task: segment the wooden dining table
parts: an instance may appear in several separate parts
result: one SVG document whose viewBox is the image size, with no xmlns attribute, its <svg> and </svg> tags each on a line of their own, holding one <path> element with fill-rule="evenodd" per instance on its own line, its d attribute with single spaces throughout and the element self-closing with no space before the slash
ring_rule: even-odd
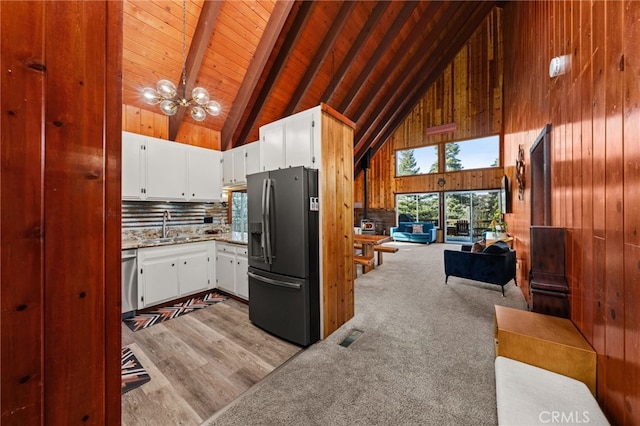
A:
<svg viewBox="0 0 640 426">
<path fill-rule="evenodd" d="M 362 244 L 362 256 L 371 259 L 374 257 L 374 246 L 387 242 L 392 241 L 391 237 L 387 235 L 367 234 L 355 234 L 354 232 L 353 239 L 354 243 Z M 375 268 L 375 265 L 365 265 L 363 270 L 365 273 Z"/>
</svg>

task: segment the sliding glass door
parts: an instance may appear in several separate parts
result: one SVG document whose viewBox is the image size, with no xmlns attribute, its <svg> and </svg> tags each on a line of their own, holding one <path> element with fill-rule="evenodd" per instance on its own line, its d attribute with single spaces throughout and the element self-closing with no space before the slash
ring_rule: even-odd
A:
<svg viewBox="0 0 640 426">
<path fill-rule="evenodd" d="M 472 203 L 471 205 L 471 193 L 467 192 L 458 192 L 454 193 L 445 193 L 445 221 L 446 225 L 445 242 L 454 242 L 458 243 L 471 242 L 471 228 L 470 224 Z"/>
<path fill-rule="evenodd" d="M 443 230 L 445 242 L 458 243 L 469 243 L 482 238 L 484 232 L 488 230 L 496 212 L 499 211 L 499 190 L 488 190 L 486 191 L 474 191 L 448 192 L 444 193 L 444 200 L 443 213 L 441 212 L 440 193 L 400 194 L 396 196 L 396 206 L 399 222 L 408 222 L 413 221 L 432 222 L 436 228 Z M 444 225 L 440 225 L 440 217 L 444 217 Z"/>
<path fill-rule="evenodd" d="M 445 221 L 446 225 L 445 242 L 458 243 L 468 243 L 480 239 L 485 231 L 490 229 L 490 225 L 496 211 L 499 211 L 499 191 L 481 191 L 451 192 L 445 193 Z"/>
</svg>

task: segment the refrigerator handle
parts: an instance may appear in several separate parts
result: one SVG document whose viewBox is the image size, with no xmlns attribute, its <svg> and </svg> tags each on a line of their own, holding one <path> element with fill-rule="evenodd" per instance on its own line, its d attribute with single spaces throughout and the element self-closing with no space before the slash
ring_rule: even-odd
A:
<svg viewBox="0 0 640 426">
<path fill-rule="evenodd" d="M 301 288 L 301 284 L 295 283 L 286 282 L 286 281 L 277 280 L 261 276 L 249 271 L 247 272 L 248 276 L 257 280 L 263 282 L 273 285 L 299 290 Z"/>
<path fill-rule="evenodd" d="M 272 186 L 273 180 L 269 178 L 270 179 L 266 179 L 266 200 L 265 219 L 266 229 L 265 233 L 266 251 L 266 258 L 268 263 L 272 265 L 272 248 L 271 241 L 272 243 L 271 228 L 271 198 Z"/>
<path fill-rule="evenodd" d="M 261 212 L 262 216 L 261 218 L 262 224 L 261 222 L 262 227 L 261 238 L 261 246 L 263 257 L 265 263 L 270 263 L 267 255 L 266 242 L 266 231 L 267 233 L 266 225 L 267 227 L 265 217 L 267 209 L 266 202 L 266 196 L 268 184 L 268 179 L 264 179 L 262 183 Z"/>
</svg>

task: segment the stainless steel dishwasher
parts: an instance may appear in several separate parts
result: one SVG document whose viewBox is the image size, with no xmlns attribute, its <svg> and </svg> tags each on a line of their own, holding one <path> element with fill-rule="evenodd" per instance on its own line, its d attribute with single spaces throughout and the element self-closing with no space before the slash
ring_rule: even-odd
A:
<svg viewBox="0 0 640 426">
<path fill-rule="evenodd" d="M 122 250 L 122 318 L 130 317 L 135 315 L 135 311 L 138 307 L 137 302 L 137 249 Z"/>
</svg>

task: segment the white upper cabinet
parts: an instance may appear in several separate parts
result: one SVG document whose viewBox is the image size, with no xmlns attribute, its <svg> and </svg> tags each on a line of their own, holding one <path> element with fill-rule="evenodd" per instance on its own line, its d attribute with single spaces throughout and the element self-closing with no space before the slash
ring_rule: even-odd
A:
<svg viewBox="0 0 640 426">
<path fill-rule="evenodd" d="M 145 137 L 134 133 L 127 132 L 123 132 L 122 141 L 122 198 L 126 200 L 140 200 L 145 199 L 146 185 L 146 151 Z"/>
<path fill-rule="evenodd" d="M 230 149 L 222 153 L 223 163 L 223 171 L 222 173 L 223 177 L 222 181 L 224 186 L 228 186 L 233 185 L 234 179 L 234 149 Z"/>
<path fill-rule="evenodd" d="M 258 172 L 260 169 L 260 146 L 258 142 L 254 142 L 228 150 L 223 152 L 223 184 L 226 186 L 232 186 L 246 183 L 246 175 Z"/>
<path fill-rule="evenodd" d="M 163 140 L 155 138 L 149 138 L 147 142 L 147 188 L 146 195 L 148 200 L 184 201 L 187 199 L 186 150 L 186 145 Z"/>
<path fill-rule="evenodd" d="M 319 122 L 321 111 L 321 107 L 315 107 L 263 126 L 260 129 L 260 165 L 260 171 L 274 170 L 281 168 L 301 166 L 312 168 L 318 168 L 319 160 L 319 153 L 320 129 Z"/>
<path fill-rule="evenodd" d="M 221 197 L 222 188 L 221 173 L 221 165 L 222 153 L 218 151 L 192 146 L 186 146 L 188 154 L 188 189 L 187 196 L 189 201 L 201 201 L 205 202 L 219 200 Z"/>
<path fill-rule="evenodd" d="M 251 175 L 260 171 L 260 145 L 259 141 L 255 141 L 257 142 L 250 143 L 243 146 L 245 153 L 245 180 L 247 175 Z"/>
<path fill-rule="evenodd" d="M 277 121 L 260 127 L 260 157 L 261 171 L 275 170 L 284 167 L 284 131 L 285 125 L 282 119 Z"/>
<path fill-rule="evenodd" d="M 315 168 L 314 141 L 314 135 L 313 133 L 315 124 L 314 117 L 314 110 L 312 109 L 291 116 L 286 119 L 285 126 L 285 137 L 284 141 L 285 147 L 285 167 L 305 166 L 311 168 Z"/>
<path fill-rule="evenodd" d="M 222 199 L 222 152 L 127 132 L 123 132 L 122 143 L 122 199 L 127 200 L 190 201 L 212 202 Z"/>
</svg>

